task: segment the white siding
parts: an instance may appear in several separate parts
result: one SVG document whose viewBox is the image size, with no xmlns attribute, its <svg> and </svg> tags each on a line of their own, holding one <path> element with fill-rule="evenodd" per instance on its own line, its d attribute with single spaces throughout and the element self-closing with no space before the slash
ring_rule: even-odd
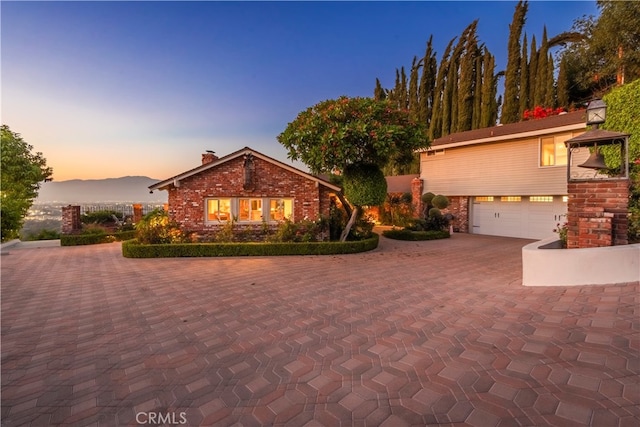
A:
<svg viewBox="0 0 640 427">
<path fill-rule="evenodd" d="M 421 177 L 424 181 L 424 190 L 448 196 L 490 196 L 513 195 L 523 196 L 530 195 L 562 195 L 567 193 L 567 166 L 539 167 L 539 137 L 509 142 L 490 143 L 445 149 L 444 155 L 427 156 L 426 153 L 421 153 Z M 588 156 L 588 151 L 581 155 L 574 156 L 573 163 L 582 163 Z M 576 131 L 563 134 L 570 138 L 580 134 L 584 131 Z"/>
</svg>

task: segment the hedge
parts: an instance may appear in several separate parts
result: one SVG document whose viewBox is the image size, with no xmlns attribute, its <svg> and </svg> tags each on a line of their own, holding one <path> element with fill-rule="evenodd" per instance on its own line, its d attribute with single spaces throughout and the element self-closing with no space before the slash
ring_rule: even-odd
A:
<svg viewBox="0 0 640 427">
<path fill-rule="evenodd" d="M 135 239 L 122 242 L 122 256 L 129 258 L 193 257 L 253 256 L 309 255 L 328 255 L 358 253 L 375 249 L 378 245 L 379 236 L 375 234 L 371 238 L 358 241 L 337 242 L 273 243 L 196 243 L 174 244 L 140 244 Z"/>
<path fill-rule="evenodd" d="M 448 238 L 450 237 L 449 231 L 415 231 L 404 229 L 392 229 L 383 231 L 383 236 L 391 239 L 413 241 L 417 241 L 432 240 Z"/>
<path fill-rule="evenodd" d="M 63 234 L 60 236 L 61 246 L 68 246 L 89 245 L 114 242 L 115 241 L 122 241 L 129 240 L 135 237 L 135 231 L 126 231 L 110 233 L 86 234 Z"/>
</svg>

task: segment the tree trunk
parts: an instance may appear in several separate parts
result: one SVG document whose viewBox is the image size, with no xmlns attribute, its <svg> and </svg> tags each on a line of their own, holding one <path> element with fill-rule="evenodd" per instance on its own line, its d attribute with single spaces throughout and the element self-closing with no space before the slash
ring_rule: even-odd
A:
<svg viewBox="0 0 640 427">
<path fill-rule="evenodd" d="M 341 235 L 340 240 L 342 242 L 346 241 L 347 236 L 348 236 L 351 229 L 356 220 L 357 216 L 358 216 L 359 208 L 358 206 L 354 206 L 354 208 L 351 214 L 351 216 L 346 226 Z"/>
</svg>

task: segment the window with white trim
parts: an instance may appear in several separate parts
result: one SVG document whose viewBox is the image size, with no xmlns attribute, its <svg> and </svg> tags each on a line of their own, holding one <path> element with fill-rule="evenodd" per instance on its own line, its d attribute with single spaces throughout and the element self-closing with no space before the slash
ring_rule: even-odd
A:
<svg viewBox="0 0 640 427">
<path fill-rule="evenodd" d="M 275 221 L 281 221 L 287 219 L 291 219 L 293 214 L 293 199 L 269 199 L 269 216 L 270 220 Z"/>
<path fill-rule="evenodd" d="M 530 202 L 537 202 L 542 203 L 553 202 L 553 196 L 530 196 L 529 199 Z"/>
<path fill-rule="evenodd" d="M 218 223 L 233 220 L 240 222 L 260 222 L 281 221 L 287 219 L 293 219 L 293 199 L 289 198 L 207 198 L 205 205 L 205 221 L 208 223 Z"/>
<path fill-rule="evenodd" d="M 560 135 L 558 136 L 544 137 L 540 139 L 540 159 L 539 166 L 543 167 L 567 165 L 568 156 L 567 153 L 567 149 L 564 142 L 572 136 L 570 135 Z"/>
<path fill-rule="evenodd" d="M 217 199 L 208 199 L 206 205 L 206 218 L 207 222 L 226 222 L 232 219 L 231 212 L 231 199 L 227 198 L 221 198 Z"/>
</svg>

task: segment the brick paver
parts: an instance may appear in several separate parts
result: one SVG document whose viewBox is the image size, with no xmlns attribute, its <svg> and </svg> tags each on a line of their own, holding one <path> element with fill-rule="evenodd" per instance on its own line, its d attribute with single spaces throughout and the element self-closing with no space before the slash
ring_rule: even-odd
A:
<svg viewBox="0 0 640 427">
<path fill-rule="evenodd" d="M 403 242 L 381 239 L 381 248 L 365 254 L 334 256 L 135 260 L 122 258 L 119 243 L 82 247 L 8 249 L 2 256 L 2 426 L 47 425 L 105 426 L 185 423 L 189 425 L 384 426 L 462 425 L 477 426 L 529 425 L 637 426 L 640 422 L 639 283 L 604 286 L 535 288 L 521 286 L 521 248 L 527 240 L 455 234 L 451 239 L 431 242 Z"/>
</svg>

